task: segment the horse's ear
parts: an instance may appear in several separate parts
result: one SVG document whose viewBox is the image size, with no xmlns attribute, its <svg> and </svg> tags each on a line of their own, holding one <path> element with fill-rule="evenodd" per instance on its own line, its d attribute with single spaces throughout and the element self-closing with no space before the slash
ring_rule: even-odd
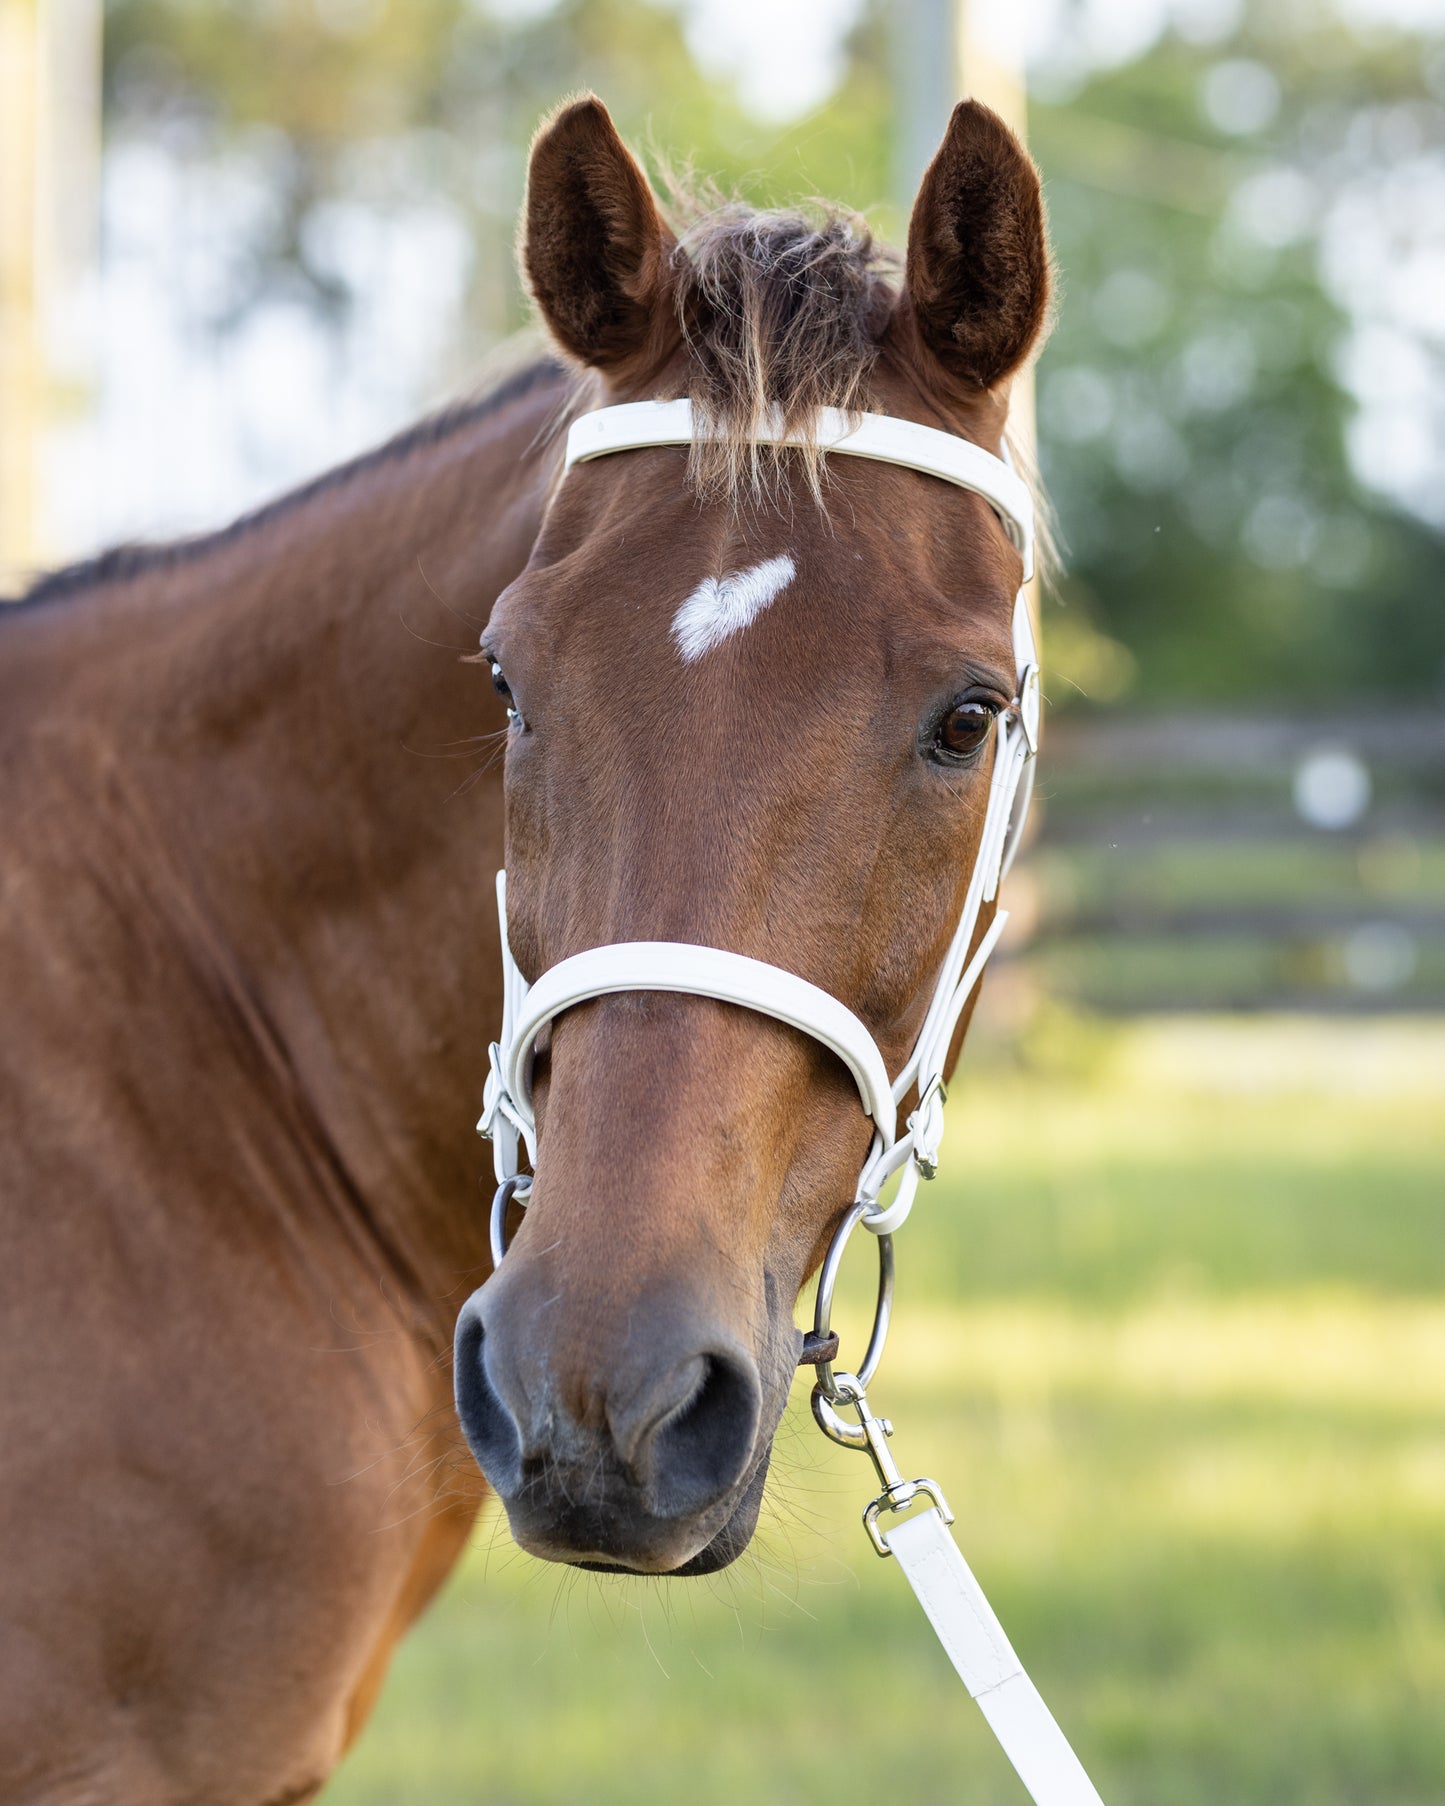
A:
<svg viewBox="0 0 1445 1806">
<path fill-rule="evenodd" d="M 643 171 L 621 140 L 604 105 L 594 96 L 586 96 L 564 105 L 539 131 L 531 149 L 521 252 L 526 281 L 554 338 L 567 353 L 598 369 L 614 368 L 647 346 L 666 290 L 667 256 L 672 244 Z"/>
<path fill-rule="evenodd" d="M 926 172 L 910 220 L 906 270 L 907 294 L 922 342 L 952 376 L 988 389 L 1005 379 L 1025 361 L 1044 327 L 1049 302 L 1050 272 L 1039 178 L 1030 158 L 1001 119 L 981 103 L 966 100 L 955 107 L 941 147 Z"/>
</svg>

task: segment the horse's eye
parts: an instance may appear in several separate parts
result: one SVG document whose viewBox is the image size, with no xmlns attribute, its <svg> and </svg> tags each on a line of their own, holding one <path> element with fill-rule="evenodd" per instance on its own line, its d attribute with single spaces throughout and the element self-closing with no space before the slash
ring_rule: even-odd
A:
<svg viewBox="0 0 1445 1806">
<path fill-rule="evenodd" d="M 934 739 L 933 749 L 938 757 L 951 761 L 968 760 L 982 748 L 999 711 L 996 705 L 984 700 L 965 698 L 954 702 L 940 721 Z"/>
<path fill-rule="evenodd" d="M 512 691 L 499 662 L 485 646 L 482 653 L 487 658 L 492 684 L 498 695 L 508 703 L 507 715 L 509 726 L 518 727 L 523 725 L 521 715 L 515 705 Z"/>
</svg>

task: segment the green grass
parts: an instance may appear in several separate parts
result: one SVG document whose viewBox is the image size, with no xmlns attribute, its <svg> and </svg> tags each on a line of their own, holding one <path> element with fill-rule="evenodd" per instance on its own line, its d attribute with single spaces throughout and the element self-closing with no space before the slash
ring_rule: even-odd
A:
<svg viewBox="0 0 1445 1806">
<path fill-rule="evenodd" d="M 987 1077 L 976 1062 L 955 1089 L 944 1172 L 900 1238 L 900 1317 L 874 1400 L 894 1418 L 900 1465 L 939 1477 L 958 1512 L 958 1537 L 1024 1659 L 1112 1806 L 1439 1806 L 1445 1779 L 1445 1029 L 1402 1028 L 1396 1065 L 1351 1061 L 1353 1027 L 1267 1024 L 1077 1036 L 1061 1070 Z M 326 1796 L 328 1806 L 503 1806 L 909 1801 L 1020 1804 L 1025 1798 L 930 1635 L 900 1574 L 870 1554 L 857 1521 L 872 1470 L 813 1430 L 800 1382 L 756 1555 L 711 1582 L 616 1584 L 527 1562 L 490 1521 L 444 1597 L 401 1649 L 374 1720 Z M 1277 1084 L 1308 1062 L 1325 1081 L 1313 1095 Z"/>
</svg>

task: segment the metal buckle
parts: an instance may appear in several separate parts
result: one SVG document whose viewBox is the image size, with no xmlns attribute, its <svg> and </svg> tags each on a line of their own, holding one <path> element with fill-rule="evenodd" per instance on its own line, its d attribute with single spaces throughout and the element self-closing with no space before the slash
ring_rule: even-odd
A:
<svg viewBox="0 0 1445 1806">
<path fill-rule="evenodd" d="M 895 1269 L 891 1234 L 878 1235 L 879 1281 L 872 1331 L 858 1374 L 834 1369 L 837 1341 L 831 1329 L 831 1312 L 842 1256 L 850 1236 L 871 1207 L 867 1200 L 854 1203 L 843 1219 L 830 1244 L 818 1280 L 813 1329 L 805 1340 L 805 1348 L 820 1351 L 813 1359 L 819 1377 L 811 1396 L 812 1413 L 823 1432 L 840 1445 L 867 1451 L 883 1488 L 864 1510 L 863 1525 L 875 1550 L 882 1558 L 892 1555 L 878 1526 L 882 1514 L 903 1512 L 920 1497 L 926 1497 L 950 1525 L 954 1516 L 940 1485 L 929 1477 L 904 1480 L 886 1444 L 894 1429 L 890 1420 L 873 1415 L 865 1394 L 881 1360 L 891 1314 Z M 839 1416 L 836 1406 L 855 1409 L 860 1420 L 855 1427 Z M 943 1085 L 937 1077 L 926 1089 L 925 1096 Z"/>
<path fill-rule="evenodd" d="M 496 1124 L 507 1094 L 502 1075 L 502 1052 L 499 1042 L 493 1041 L 488 1048 L 489 1070 L 484 1089 L 484 1104 L 482 1113 L 476 1125 L 477 1133 L 486 1140 L 494 1138 Z"/>
<path fill-rule="evenodd" d="M 921 1093 L 917 1105 L 908 1120 L 908 1126 L 913 1130 L 916 1140 L 922 1125 L 922 1118 L 936 1096 L 941 1104 L 947 1101 L 947 1086 L 941 1073 L 935 1073 Z M 939 1161 L 936 1148 L 929 1153 L 916 1146 L 913 1156 L 914 1165 L 922 1178 L 930 1182 L 938 1175 Z"/>
<path fill-rule="evenodd" d="M 1029 663 L 1019 680 L 1016 702 L 1019 720 L 1029 757 L 1035 756 L 1039 749 L 1039 733 L 1041 718 L 1041 672 L 1038 663 Z"/>
<path fill-rule="evenodd" d="M 911 1481 L 902 1481 L 886 1489 L 865 1508 L 862 1521 L 877 1553 L 885 1559 L 893 1554 L 878 1527 L 878 1518 L 883 1511 L 899 1513 L 905 1510 L 920 1497 L 927 1497 L 938 1511 L 945 1524 L 954 1523 L 954 1515 L 938 1483 L 927 1476 Z"/>
<path fill-rule="evenodd" d="M 874 1415 L 869 1406 L 864 1388 L 855 1375 L 840 1373 L 834 1377 L 840 1400 L 856 1410 L 860 1421 L 858 1435 L 875 1468 L 884 1489 L 867 1506 L 862 1515 L 863 1525 L 877 1553 L 885 1558 L 892 1554 L 877 1523 L 883 1513 L 902 1513 L 921 1497 L 926 1497 L 938 1511 L 946 1524 L 954 1522 L 954 1515 L 938 1483 L 927 1476 L 905 1481 L 886 1443 L 893 1433 L 892 1421 Z"/>
</svg>

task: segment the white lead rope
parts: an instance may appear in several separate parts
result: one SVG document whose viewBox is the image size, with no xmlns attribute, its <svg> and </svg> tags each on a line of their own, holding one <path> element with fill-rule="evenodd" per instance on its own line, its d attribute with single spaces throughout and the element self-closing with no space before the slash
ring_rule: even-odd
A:
<svg viewBox="0 0 1445 1806">
<path fill-rule="evenodd" d="M 538 1150 L 531 1089 L 535 1043 L 544 1026 L 578 1003 L 627 990 L 656 990 L 711 997 L 781 1019 L 829 1048 L 850 1071 L 875 1132 L 855 1198 L 820 1274 L 817 1324 L 825 1322 L 844 1242 L 857 1222 L 876 1235 L 884 1279 L 873 1337 L 860 1372 L 872 1376 L 886 1331 L 892 1272 L 891 1236 L 911 1210 L 918 1183 L 937 1172 L 946 1063 L 952 1038 L 1008 918 L 999 908 L 982 936 L 977 932 L 983 906 L 993 903 L 1019 843 L 1031 789 L 1040 715 L 1038 658 L 1025 596 L 1020 589 L 1011 619 L 1018 688 L 1013 705 L 998 721 L 984 827 L 962 909 L 911 1055 L 892 1082 L 873 1034 L 843 1002 L 794 973 L 725 949 L 670 942 L 628 942 L 590 949 L 558 962 L 529 986 L 513 959 L 508 936 L 505 871 L 496 876 L 505 992 L 500 1040 L 492 1044 L 481 1131 L 492 1138 L 499 1201 L 494 1206 L 494 1246 L 501 1251 L 506 1203 L 525 1202 L 531 1182 L 520 1171 L 523 1144 L 535 1172 Z M 936 1482 L 904 1480 L 885 1445 L 892 1426 L 871 1414 L 862 1381 L 819 1358 L 813 1410 L 825 1432 L 847 1446 L 867 1448 L 885 1488 L 863 1513 L 876 1552 L 896 1557 L 945 1649 L 1037 1806 L 1102 1806 L 1097 1794 L 1022 1666 L 947 1528 L 953 1517 Z M 915 469 L 980 495 L 990 503 L 1032 574 L 1034 546 L 1032 497 L 1007 462 L 954 435 L 893 417 L 823 410 L 816 438 L 830 451 Z M 644 447 L 689 445 L 701 428 L 686 400 L 623 404 L 583 415 L 570 427 L 563 471 L 600 456 Z M 881 1530 L 878 1522 L 926 1496 L 932 1505 Z M 794 443 L 775 421 L 759 427 L 760 443 Z M 916 1087 L 919 1099 L 900 1136 L 896 1110 Z M 841 1404 L 858 1411 L 859 1426 L 848 1426 L 836 1413 Z M 898 1190 L 886 1206 L 881 1190 L 897 1174 Z"/>
<path fill-rule="evenodd" d="M 937 1507 L 930 1507 L 885 1531 L 883 1540 L 900 1565 L 951 1662 L 1037 1806 L 1102 1806 L 1101 1798 L 1022 1665 Z"/>
</svg>

